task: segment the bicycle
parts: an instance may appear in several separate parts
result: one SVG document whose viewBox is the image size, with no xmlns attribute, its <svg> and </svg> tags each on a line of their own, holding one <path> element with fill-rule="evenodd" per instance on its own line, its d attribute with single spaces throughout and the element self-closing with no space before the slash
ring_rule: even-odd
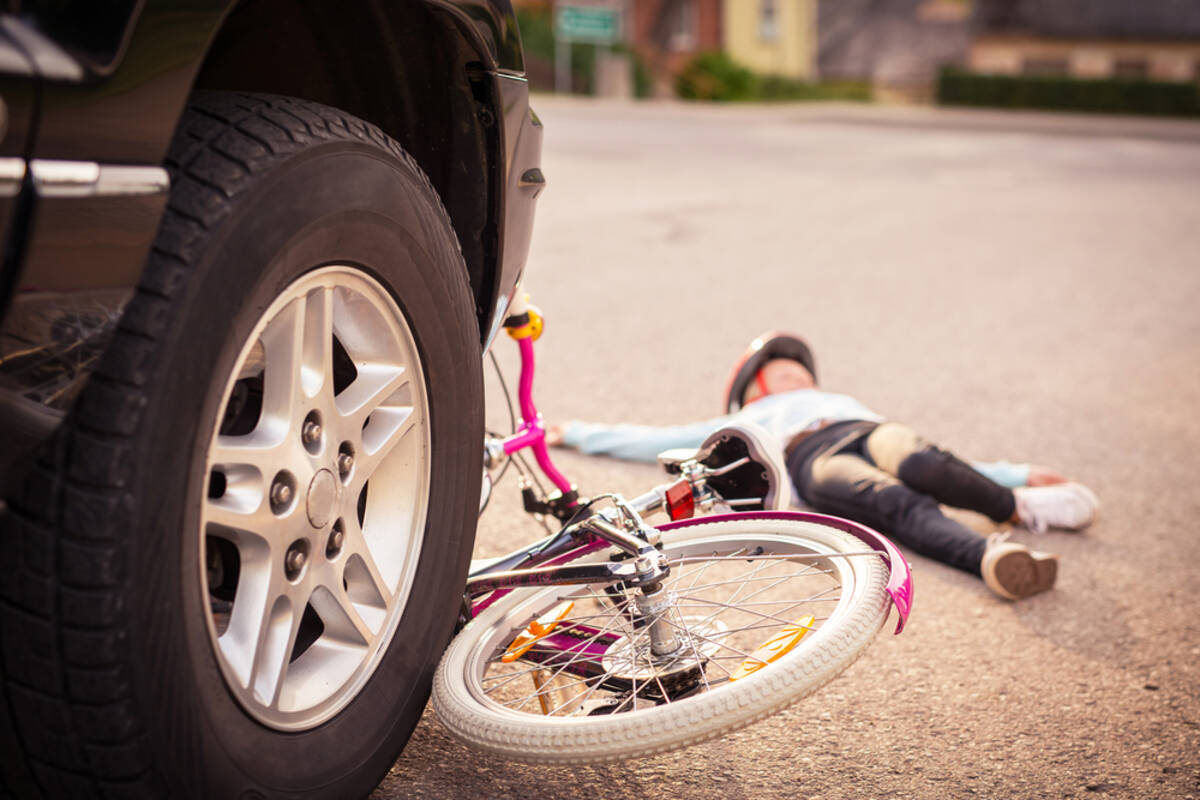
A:
<svg viewBox="0 0 1200 800">
<path fill-rule="evenodd" d="M 910 569 L 895 545 L 873 530 L 837 517 L 787 510 L 786 472 L 743 428 L 722 429 L 694 452 L 662 454 L 659 462 L 677 479 L 630 500 L 611 493 L 584 499 L 550 459 L 544 425 L 533 400 L 534 349 L 544 323 L 538 310 L 519 300 L 503 325 L 520 348 L 519 425 L 511 435 L 485 441 L 485 467 L 495 468 L 528 450 L 554 489 L 539 498 L 528 481 L 521 482 L 526 511 L 563 523 L 560 530 L 511 554 L 472 566 L 465 590 L 460 629 L 445 652 L 434 679 L 433 704 L 446 729 L 469 746 L 521 762 L 560 764 L 597 763 L 660 753 L 714 738 L 780 711 L 826 684 L 854 662 L 886 621 L 891 605 L 898 610 L 897 635 L 909 616 L 913 593 Z M 671 521 L 651 527 L 642 516 L 664 511 Z"/>
</svg>

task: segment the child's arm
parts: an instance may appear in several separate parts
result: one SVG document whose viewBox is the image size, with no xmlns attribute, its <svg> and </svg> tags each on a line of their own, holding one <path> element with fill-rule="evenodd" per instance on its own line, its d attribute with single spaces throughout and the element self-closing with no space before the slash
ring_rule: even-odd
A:
<svg viewBox="0 0 1200 800">
<path fill-rule="evenodd" d="M 654 462 L 658 454 L 667 449 L 683 447 L 698 447 L 709 434 L 721 425 L 722 418 L 675 426 L 655 426 L 631 424 L 602 424 L 573 421 L 565 423 L 562 428 L 562 445 L 590 455 L 602 455 L 625 460 Z"/>
</svg>

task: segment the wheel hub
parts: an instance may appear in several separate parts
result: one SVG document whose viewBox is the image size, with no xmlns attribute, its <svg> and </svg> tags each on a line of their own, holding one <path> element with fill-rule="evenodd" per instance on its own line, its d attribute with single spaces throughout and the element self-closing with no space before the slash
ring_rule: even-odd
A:
<svg viewBox="0 0 1200 800">
<path fill-rule="evenodd" d="M 702 670 L 704 661 L 719 649 L 714 643 L 727 628 L 721 621 L 692 620 L 681 618 L 683 631 L 678 634 L 682 646 L 672 655 L 656 656 L 651 653 L 648 637 L 642 632 L 623 637 L 610 646 L 603 660 L 603 667 L 615 679 L 634 685 L 646 686 L 651 681 L 659 681 L 669 690 L 691 682 Z"/>
<path fill-rule="evenodd" d="M 330 470 L 322 469 L 315 474 L 307 490 L 306 507 L 309 522 L 315 528 L 320 529 L 325 527 L 333 518 L 339 494 L 339 483 Z"/>
</svg>

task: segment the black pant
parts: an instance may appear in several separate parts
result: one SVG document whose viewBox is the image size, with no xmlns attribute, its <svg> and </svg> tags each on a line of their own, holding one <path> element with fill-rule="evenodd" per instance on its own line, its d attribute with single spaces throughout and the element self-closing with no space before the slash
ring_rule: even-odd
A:
<svg viewBox="0 0 1200 800">
<path fill-rule="evenodd" d="M 990 480 L 952 454 L 929 443 L 903 424 L 852 421 L 834 424 L 804 440 L 788 453 L 788 470 L 801 498 L 816 510 L 854 520 L 874 528 L 919 553 L 977 575 L 987 539 L 942 513 L 939 504 L 980 512 L 999 523 L 1011 518 L 1016 507 L 1012 491 Z"/>
</svg>

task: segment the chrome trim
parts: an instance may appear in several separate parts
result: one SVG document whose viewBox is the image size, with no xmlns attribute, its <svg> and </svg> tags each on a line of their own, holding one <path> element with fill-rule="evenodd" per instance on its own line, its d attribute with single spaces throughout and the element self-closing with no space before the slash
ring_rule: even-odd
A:
<svg viewBox="0 0 1200 800">
<path fill-rule="evenodd" d="M 169 176 L 164 168 L 149 166 L 100 165 L 94 162 L 35 159 L 28 162 L 37 195 L 48 198 L 145 195 L 164 193 L 169 189 Z"/>
<path fill-rule="evenodd" d="M 23 158 L 0 158 L 0 197 L 11 197 L 18 194 L 24 181 L 26 170 L 26 163 Z"/>
</svg>

